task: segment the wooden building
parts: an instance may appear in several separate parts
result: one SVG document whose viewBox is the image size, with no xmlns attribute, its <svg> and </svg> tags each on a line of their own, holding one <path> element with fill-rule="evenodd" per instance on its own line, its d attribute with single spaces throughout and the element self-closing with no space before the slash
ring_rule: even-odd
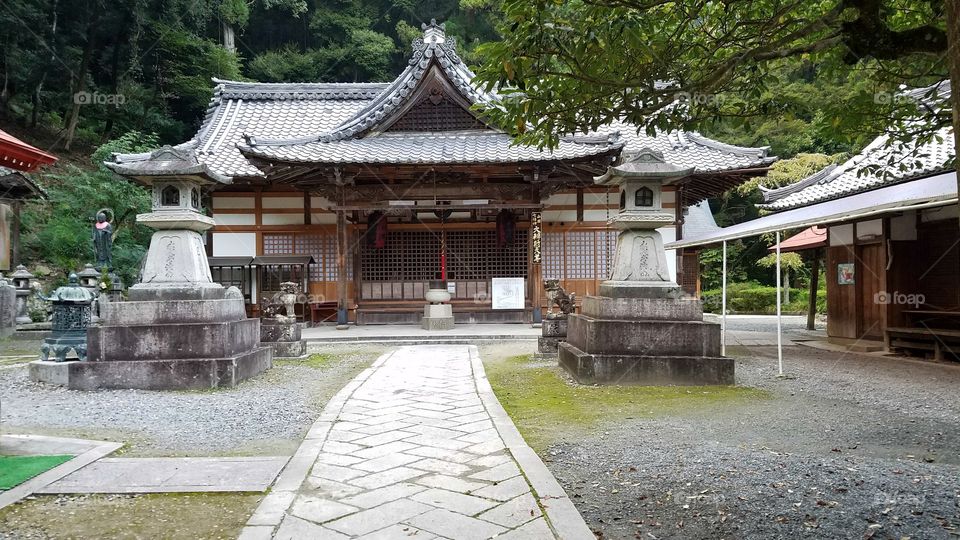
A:
<svg viewBox="0 0 960 540">
<path fill-rule="evenodd" d="M 408 67 L 392 83 L 321 83 L 267 84 L 218 80 L 208 113 L 196 137 L 173 150 L 190 153 L 198 167 L 231 180 L 230 186 L 210 194 L 209 206 L 216 223 L 206 244 L 213 264 L 269 256 L 310 255 L 315 262 L 307 269 L 308 302 L 317 308 L 338 306 L 340 319 L 366 323 L 418 322 L 427 282 L 445 278 L 453 295 L 455 317 L 461 321 L 495 322 L 536 320 L 545 301 L 542 279 L 559 279 L 564 287 L 581 295 L 594 293 L 607 274 L 617 235 L 606 223 L 620 209 L 615 194 L 594 186 L 593 179 L 624 156 L 647 147 L 661 152 L 669 162 L 697 171 L 664 195 L 664 206 L 675 210 L 678 224 L 663 231 L 668 240 L 682 237 L 685 209 L 765 171 L 773 159 L 764 148 L 743 148 L 718 143 L 695 133 L 674 133 L 651 137 L 620 121 L 597 132 L 564 138 L 553 151 L 514 144 L 510 137 L 485 121 L 481 108 L 496 104 L 499 97 L 472 84 L 473 75 L 457 54 L 454 40 L 445 36 L 442 25 L 430 24 L 414 43 Z M 523 278 L 526 292 L 520 309 L 493 309 L 494 278 Z M 115 156 L 114 171 L 129 175 L 156 160 L 157 153 Z M 256 311 L 260 279 L 250 286 L 251 311 Z M 264 276 L 263 272 L 237 270 L 237 275 Z M 677 260 L 670 261 L 676 277 Z"/>
<path fill-rule="evenodd" d="M 816 225 L 826 228 L 826 239 L 809 246 L 825 244 L 827 307 L 827 335 L 833 340 L 860 348 L 881 347 L 914 351 L 930 351 L 939 356 L 960 351 L 960 235 L 956 172 L 947 166 L 954 154 L 954 135 L 950 129 L 942 129 L 933 140 L 916 148 L 888 144 L 885 136 L 879 137 L 860 153 L 841 165 L 831 166 L 792 185 L 764 192 L 764 208 L 775 213 L 752 221 L 670 243 L 667 248 L 689 249 L 776 231 L 789 231 Z M 949 91 L 949 85 L 943 85 L 944 94 Z"/>
</svg>

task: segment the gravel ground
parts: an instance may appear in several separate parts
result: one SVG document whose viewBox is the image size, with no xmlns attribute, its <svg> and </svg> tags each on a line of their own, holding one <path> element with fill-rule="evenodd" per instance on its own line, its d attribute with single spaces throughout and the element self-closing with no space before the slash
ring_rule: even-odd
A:
<svg viewBox="0 0 960 540">
<path fill-rule="evenodd" d="M 328 399 L 361 370 L 370 364 L 385 349 L 374 347 L 341 347 L 322 350 L 338 358 L 319 367 L 310 367 L 292 362 L 282 362 L 263 374 L 232 389 L 189 392 L 164 392 L 129 390 L 113 390 L 90 392 L 76 391 L 30 382 L 25 365 L 0 369 L 0 395 L 2 399 L 2 424 L 5 432 L 59 435 L 107 439 L 128 443 L 123 455 L 288 455 L 293 453 L 305 432 L 316 418 Z"/>
<path fill-rule="evenodd" d="M 786 372 L 794 378 L 776 379 L 776 348 L 736 348 L 738 384 L 766 389 L 773 397 L 696 414 L 612 422 L 594 438 L 574 440 L 560 433 L 543 458 L 600 538 L 958 538 L 960 529 L 960 366 L 822 351 L 794 345 L 785 349 Z"/>
</svg>

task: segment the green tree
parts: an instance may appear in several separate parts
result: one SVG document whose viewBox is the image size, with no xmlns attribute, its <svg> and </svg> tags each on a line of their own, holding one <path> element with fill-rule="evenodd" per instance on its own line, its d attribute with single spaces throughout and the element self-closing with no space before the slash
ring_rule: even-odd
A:
<svg viewBox="0 0 960 540">
<path fill-rule="evenodd" d="M 569 2 L 506 0 L 503 4 L 502 41 L 485 46 L 486 62 L 478 74 L 489 88 L 499 87 L 505 99 L 491 114 L 523 142 L 553 146 L 564 134 L 599 128 L 616 118 L 624 118 L 650 132 L 674 129 L 691 129 L 722 120 L 729 122 L 785 118 L 798 107 L 777 97 L 792 84 L 783 74 L 800 61 L 810 62 L 825 77 L 847 77 L 851 92 L 824 93 L 821 124 L 843 133 L 875 134 L 888 129 L 894 136 L 891 141 L 927 142 L 952 122 L 949 107 L 926 107 L 920 101 L 895 98 L 900 84 L 925 86 L 953 76 L 955 88 L 960 87 L 960 45 L 948 49 L 948 25 L 955 31 L 960 22 L 946 14 L 959 0 L 932 2 L 921 0 L 828 0 L 787 2 L 688 0 L 652 3 L 646 0 L 576 0 Z M 925 102 L 945 96 L 926 95 Z M 960 132 L 960 115 L 954 127 Z"/>
<path fill-rule="evenodd" d="M 94 167 L 91 171 L 70 164 L 64 173 L 49 176 L 45 186 L 50 201 L 29 203 L 23 210 L 23 257 L 27 265 L 50 265 L 62 276 L 78 270 L 85 264 L 93 262 L 92 229 L 96 213 L 106 208 L 114 226 L 113 260 L 116 271 L 128 286 L 135 281 L 152 233 L 150 229 L 135 222 L 136 214 L 150 211 L 150 196 L 146 189 L 120 178 L 101 165 L 111 152 L 142 152 L 158 146 L 157 136 L 134 132 L 130 132 L 99 147 L 91 158 Z"/>
</svg>

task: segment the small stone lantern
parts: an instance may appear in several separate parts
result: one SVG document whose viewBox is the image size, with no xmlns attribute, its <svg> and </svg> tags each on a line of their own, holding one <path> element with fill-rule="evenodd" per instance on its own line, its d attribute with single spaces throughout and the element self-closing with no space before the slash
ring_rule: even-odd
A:
<svg viewBox="0 0 960 540">
<path fill-rule="evenodd" d="M 79 281 L 79 285 L 92 291 L 96 291 L 99 285 L 101 274 L 93 265 L 88 263 L 84 267 L 84 268 L 77 276 Z"/>
<path fill-rule="evenodd" d="M 66 356 L 70 349 L 74 350 L 80 362 L 86 360 L 87 352 L 87 330 L 91 322 L 92 304 L 95 297 L 94 293 L 80 285 L 77 274 L 71 274 L 67 285 L 58 288 L 48 297 L 39 296 L 53 304 L 53 316 L 51 336 L 45 339 L 41 347 L 41 360 L 48 361 L 51 352 L 58 363 L 66 360 Z"/>
<path fill-rule="evenodd" d="M 15 320 L 17 324 L 28 324 L 32 322 L 28 310 L 28 299 L 31 289 L 31 281 L 35 276 L 29 272 L 24 265 L 18 265 L 15 270 L 10 276 L 13 286 L 16 290 L 16 318 Z"/>
</svg>

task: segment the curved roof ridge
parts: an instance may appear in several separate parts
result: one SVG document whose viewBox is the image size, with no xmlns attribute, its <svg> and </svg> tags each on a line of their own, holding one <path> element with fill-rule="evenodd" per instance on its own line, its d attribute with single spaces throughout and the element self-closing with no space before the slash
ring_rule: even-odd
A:
<svg viewBox="0 0 960 540">
<path fill-rule="evenodd" d="M 761 157 L 767 158 L 771 146 L 755 147 L 744 147 L 720 142 L 707 137 L 695 131 L 683 131 L 685 138 L 694 143 L 728 153 L 743 155 L 757 155 Z"/>
<path fill-rule="evenodd" d="M 796 182 L 777 188 L 766 188 L 760 184 L 758 187 L 762 193 L 764 203 L 771 203 L 807 187 L 811 185 L 825 181 L 834 170 L 839 166 L 835 164 L 831 164 L 809 176 Z"/>
</svg>

